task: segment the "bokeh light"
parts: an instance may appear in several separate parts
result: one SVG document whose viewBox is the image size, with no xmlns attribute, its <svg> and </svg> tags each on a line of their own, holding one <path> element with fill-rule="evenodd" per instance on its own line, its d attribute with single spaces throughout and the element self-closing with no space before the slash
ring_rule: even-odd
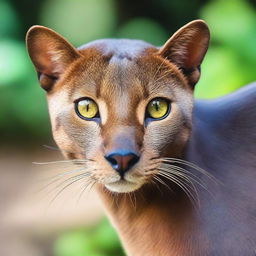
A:
<svg viewBox="0 0 256 256">
<path fill-rule="evenodd" d="M 139 17 L 138 18 L 134 18 L 130 20 L 126 23 L 119 27 L 116 33 L 117 37 L 120 38 L 138 39 L 143 40 L 157 46 L 162 45 L 168 37 L 168 35 L 164 29 L 163 30 L 162 26 L 155 21 L 151 19 Z"/>
<path fill-rule="evenodd" d="M 41 24 L 52 28 L 71 40 L 77 46 L 81 45 L 89 41 L 104 37 L 108 37 L 112 35 L 114 31 L 116 23 L 116 12 L 114 2 L 113 0 L 77 0 L 73 1 L 69 0 L 49 0 L 44 3 L 40 19 Z"/>
</svg>

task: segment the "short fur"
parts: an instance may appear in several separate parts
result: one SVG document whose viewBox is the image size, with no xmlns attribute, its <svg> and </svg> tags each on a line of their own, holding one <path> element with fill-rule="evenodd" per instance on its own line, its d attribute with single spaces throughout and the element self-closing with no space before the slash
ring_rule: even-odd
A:
<svg viewBox="0 0 256 256">
<path fill-rule="evenodd" d="M 157 48 L 140 40 L 108 39 L 94 41 L 76 49 L 58 34 L 47 28 L 39 26 L 32 27 L 27 33 L 27 46 L 29 54 L 38 74 L 41 86 L 47 91 L 47 97 L 54 139 L 64 154 L 68 159 L 78 159 L 85 166 L 89 184 L 95 184 L 108 215 L 119 235 L 127 254 L 131 256 L 150 256 L 161 255 L 184 256 L 226 256 L 246 256 L 255 255 L 256 245 L 256 176 L 255 164 L 256 118 L 256 85 L 252 84 L 230 95 L 213 100 L 193 102 L 193 89 L 200 76 L 200 65 L 207 50 L 209 39 L 209 31 L 204 21 L 198 20 L 186 25 L 173 35 L 163 47 Z M 113 151 L 132 151 L 140 156 L 139 162 L 121 178 L 106 160 L 104 156 Z M 89 97 L 98 104 L 100 115 L 100 122 L 88 121 L 79 118 L 74 110 L 74 101 L 82 97 Z M 145 121 L 145 110 L 149 101 L 157 97 L 167 98 L 171 103 L 170 113 L 166 118 L 156 121 Z"/>
</svg>

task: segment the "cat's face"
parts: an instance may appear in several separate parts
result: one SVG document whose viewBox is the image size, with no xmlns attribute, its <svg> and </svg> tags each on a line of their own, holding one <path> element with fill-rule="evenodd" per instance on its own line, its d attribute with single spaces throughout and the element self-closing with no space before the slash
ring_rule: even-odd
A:
<svg viewBox="0 0 256 256">
<path fill-rule="evenodd" d="M 150 179 L 160 163 L 155 159 L 165 156 L 173 157 L 178 155 L 186 142 L 189 134 L 191 125 L 192 91 L 174 66 L 155 56 L 140 57 L 131 60 L 114 56 L 105 61 L 98 53 L 88 58 L 92 60 L 82 59 L 74 67 L 70 74 L 61 84 L 55 86 L 61 86 L 61 90 L 56 90 L 48 95 L 49 111 L 52 122 L 53 134 L 56 141 L 65 154 L 71 158 L 90 159 L 87 165 L 94 180 L 107 186 L 110 190 L 120 192 L 128 192 L 137 189 Z M 123 178 L 118 171 L 114 170 L 112 164 L 105 158 L 111 154 L 126 155 L 126 152 L 136 155 L 139 159 L 129 170 L 125 171 Z M 149 116 L 147 106 L 155 99 L 167 106 L 167 110 L 161 118 L 154 119 Z M 98 115 L 94 118 L 86 119 L 87 111 L 83 112 L 82 104 L 86 104 L 89 109 L 98 108 Z M 75 152 L 69 155 L 65 152 Z M 156 110 L 152 107 L 153 111 L 157 114 Z M 82 110 L 80 114 L 78 107 Z M 88 64 L 83 66 L 83 62 Z M 77 76 L 72 75 L 77 72 Z"/>
<path fill-rule="evenodd" d="M 39 73 L 41 85 L 48 91 L 47 97 L 54 139 L 66 157 L 73 159 L 86 159 L 82 164 L 86 166 L 92 180 L 103 185 L 112 192 L 130 192 L 138 189 L 147 183 L 155 182 L 154 178 L 162 164 L 162 159 L 168 157 L 179 157 L 188 140 L 191 128 L 192 104 L 193 100 L 192 89 L 199 77 L 199 66 L 207 48 L 209 36 L 206 26 L 201 20 L 188 25 L 173 36 L 160 50 L 148 44 L 139 41 L 129 40 L 102 40 L 89 44 L 77 51 L 60 37 L 48 29 L 40 27 L 32 28 L 28 35 L 28 48 L 31 58 Z M 37 44 L 40 39 L 45 40 L 45 44 Z"/>
</svg>

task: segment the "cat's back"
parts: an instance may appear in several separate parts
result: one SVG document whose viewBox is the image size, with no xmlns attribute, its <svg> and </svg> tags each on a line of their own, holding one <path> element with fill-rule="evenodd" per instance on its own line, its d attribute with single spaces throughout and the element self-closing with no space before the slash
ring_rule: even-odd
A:
<svg viewBox="0 0 256 256">
<path fill-rule="evenodd" d="M 192 144 L 196 145 L 200 148 L 206 148 L 207 150 L 201 153 L 207 153 L 211 152 L 211 158 L 206 158 L 208 163 L 216 158 L 231 165 L 235 164 L 245 166 L 249 165 L 255 167 L 256 163 L 256 81 L 228 95 L 212 100 L 200 100 L 196 101 L 193 113 L 193 128 L 191 140 Z"/>
<path fill-rule="evenodd" d="M 224 139 L 229 137 L 229 143 L 241 143 L 241 141 L 248 141 L 250 145 L 252 142 L 251 137 L 256 138 L 256 92 L 256 82 L 254 82 L 241 88 L 238 90 L 225 96 L 216 99 L 210 100 L 199 100 L 195 102 L 194 112 L 194 116 L 193 116 L 196 127 L 200 128 L 201 125 L 209 127 L 211 129 L 216 131 L 219 135 L 223 135 Z M 238 133 L 239 136 L 234 136 Z"/>
<path fill-rule="evenodd" d="M 202 227 L 206 233 L 210 240 L 210 244 L 209 255 L 214 255 L 251 256 L 255 255 L 256 245 L 256 132 L 256 83 L 252 83 L 226 96 L 212 100 L 197 101 L 195 105 L 193 119 L 193 130 L 191 139 L 186 152 L 186 160 L 193 162 L 210 173 L 218 180 L 218 184 L 215 184 L 207 178 L 203 176 L 199 177 L 207 186 L 209 193 L 205 189 L 200 190 L 199 196 L 202 204 L 200 211 L 201 215 Z"/>
</svg>

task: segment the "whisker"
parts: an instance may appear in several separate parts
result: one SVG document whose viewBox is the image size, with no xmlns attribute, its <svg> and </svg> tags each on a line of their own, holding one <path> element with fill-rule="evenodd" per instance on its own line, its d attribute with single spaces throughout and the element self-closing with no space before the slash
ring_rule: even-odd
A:
<svg viewBox="0 0 256 256">
<path fill-rule="evenodd" d="M 66 179 L 60 183 L 47 193 L 49 194 L 50 193 L 54 190 L 58 188 L 62 185 L 71 180 L 76 178 L 77 177 L 82 177 L 82 176 L 86 177 L 90 175 L 90 173 L 88 172 L 84 172 L 78 175 L 73 176 Z M 59 179 L 56 179 L 53 181 L 49 183 L 39 190 L 38 192 L 40 192 L 46 189 L 47 188 L 51 185 L 59 181 L 62 178 L 57 178 Z"/>
<path fill-rule="evenodd" d="M 163 193 L 158 184 L 155 180 L 151 179 L 151 181 L 157 188 L 162 195 L 163 195 Z"/>
<path fill-rule="evenodd" d="M 178 163 L 183 164 L 192 168 L 203 174 L 216 183 L 217 183 L 221 182 L 218 180 L 211 174 L 205 170 L 194 164 L 190 162 L 186 161 L 182 159 L 174 158 L 164 158 L 163 157 L 162 162 L 171 163 Z"/>
<path fill-rule="evenodd" d="M 32 164 L 41 165 L 55 164 L 62 163 L 85 163 L 93 161 L 91 160 L 87 160 L 89 159 L 84 160 L 76 159 L 73 159 L 69 160 L 60 160 L 56 161 L 42 162 L 32 162 Z"/>
<path fill-rule="evenodd" d="M 165 158 L 162 160 L 166 161 L 170 160 L 172 162 L 176 162 L 186 165 L 195 169 L 196 170 L 197 170 L 202 173 L 212 178 L 216 178 L 210 174 L 210 173 L 205 170 L 201 168 L 195 164 L 191 162 L 186 161 L 182 159 L 174 158 Z"/>
<path fill-rule="evenodd" d="M 198 179 L 199 181 L 199 177 L 197 176 L 193 173 L 179 166 L 173 164 L 167 163 L 169 164 L 165 163 L 162 163 L 161 166 L 169 168 L 169 167 L 173 168 L 178 171 L 182 171 L 180 172 L 185 173 L 191 175 L 193 177 Z"/>
<path fill-rule="evenodd" d="M 44 148 L 56 151 L 69 153 L 70 154 L 81 154 L 81 152 L 73 152 L 66 150 L 61 149 L 57 147 L 44 144 L 45 145 L 42 145 Z"/>
<path fill-rule="evenodd" d="M 181 167 L 170 163 L 171 162 L 173 163 L 174 161 L 164 161 L 167 163 L 162 163 L 161 167 L 167 168 L 167 170 L 168 172 L 171 168 L 171 172 L 173 173 L 173 169 L 176 171 L 178 171 L 177 175 L 180 176 L 184 176 L 185 179 L 188 179 L 187 178 L 201 186 L 204 190 L 205 189 L 213 198 L 214 196 L 208 188 L 205 182 L 202 181 L 198 176 L 191 172 Z M 215 181 L 215 185 L 218 181 L 215 177 L 210 175 L 210 177 L 206 174 L 208 174 L 208 172 L 199 167 L 198 168 L 202 169 L 202 171 L 207 172 L 202 174 L 205 174 L 211 181 L 212 179 Z M 180 163 L 180 161 L 184 162 L 189 163 L 195 166 L 194 164 L 186 161 L 185 160 L 177 159 Z"/>
<path fill-rule="evenodd" d="M 160 175 L 168 179 L 176 184 L 183 190 L 190 200 L 193 205 L 196 206 L 199 202 L 192 192 L 191 192 L 187 186 L 189 185 L 187 184 L 185 184 L 178 179 L 177 177 L 173 177 L 173 176 L 171 177 L 166 175 L 160 171 L 159 170 L 159 175 Z M 190 185 L 189 187 L 191 188 Z"/>
<path fill-rule="evenodd" d="M 52 146 L 44 144 L 43 146 L 42 144 L 43 147 L 49 149 L 57 151 L 61 151 L 60 152 L 62 151 L 57 147 Z M 65 152 L 69 153 L 73 153 L 74 152 L 69 152 L 65 150 Z"/>
<path fill-rule="evenodd" d="M 135 193 L 132 192 L 131 195 L 132 195 L 134 199 L 135 210 L 136 212 L 137 201 Z"/>
<path fill-rule="evenodd" d="M 93 181 L 90 188 L 89 189 L 89 193 L 91 191 L 94 186 L 97 182 L 95 179 L 94 183 Z"/>
<path fill-rule="evenodd" d="M 116 206 L 117 205 L 116 201 L 116 197 L 110 190 L 106 189 L 105 190 L 105 194 L 106 192 L 111 199 L 112 199 L 111 202 L 111 207 Z"/>
<path fill-rule="evenodd" d="M 89 185 L 93 183 L 93 181 L 91 182 L 89 182 L 85 184 L 85 187 L 83 183 L 83 188 L 79 195 L 78 199 L 77 200 L 77 204 L 78 204 L 80 200 L 82 197 L 82 196 L 88 187 Z"/>
<path fill-rule="evenodd" d="M 173 165 L 165 165 L 165 163 L 161 169 L 161 170 L 170 172 L 174 174 L 174 175 L 178 175 L 184 177 L 185 179 L 189 179 L 193 181 L 199 185 L 203 188 L 208 191 L 206 184 L 202 183 L 202 182 L 197 176 L 192 173 L 188 172 L 187 170 L 177 166 Z"/>
<path fill-rule="evenodd" d="M 155 176 L 154 174 L 153 179 L 155 179 L 163 185 L 167 187 L 169 190 L 173 192 L 173 190 L 169 187 L 171 186 L 168 186 L 159 176 Z"/>
<path fill-rule="evenodd" d="M 96 169 L 98 168 L 94 169 L 88 170 L 85 172 L 83 172 L 77 175 L 69 177 L 69 178 L 65 180 L 61 183 L 56 186 L 55 188 L 59 187 L 59 186 L 64 184 L 66 182 L 74 178 L 79 177 L 83 175 L 85 176 L 89 176 L 94 179 L 92 175 L 93 172 L 103 170 L 101 169 Z M 57 179 L 55 179 L 55 183 L 56 182 L 61 179 L 61 177 Z M 86 168 L 80 168 L 82 169 L 77 169 L 80 170 L 86 170 Z M 52 184 L 53 182 L 54 184 L 54 181 L 49 184 L 48 185 Z M 71 169 L 70 173 L 72 171 Z M 76 171 L 75 169 L 74 171 Z"/>
<path fill-rule="evenodd" d="M 134 206 L 132 207 L 136 210 L 135 206 L 131 197 L 131 193 L 128 193 L 128 195 L 132 205 Z"/>
<path fill-rule="evenodd" d="M 166 169 L 160 168 L 158 169 L 162 171 L 161 172 L 168 176 L 172 178 L 175 177 L 179 178 L 183 180 L 184 180 L 190 184 L 191 184 L 192 187 L 195 192 L 196 190 L 196 189 L 193 183 L 190 179 L 190 178 L 186 176 L 181 173 L 177 172 L 170 172 L 168 169 L 168 173 Z"/>
<path fill-rule="evenodd" d="M 158 170 L 160 171 L 159 174 L 160 174 L 166 178 L 171 181 L 175 181 L 182 182 L 177 178 L 181 178 L 179 176 L 171 175 L 169 174 L 171 173 L 168 174 L 162 171 L 161 170 L 161 169 Z M 182 183 L 181 185 L 184 186 L 186 185 Z M 191 186 L 187 184 L 188 185 L 191 189 Z M 187 190 L 187 187 L 186 188 Z"/>
<path fill-rule="evenodd" d="M 62 172 L 53 176 L 38 180 L 40 182 L 42 182 L 52 179 L 63 176 L 76 172 L 77 172 L 87 169 L 85 167 L 81 168 L 72 170 L 67 170 L 69 171 Z"/>
<path fill-rule="evenodd" d="M 66 185 L 56 194 L 52 200 L 51 200 L 49 205 L 51 205 L 63 191 L 70 186 L 78 181 L 83 179 L 85 177 L 81 177 L 79 178 L 78 178 Z"/>
</svg>

